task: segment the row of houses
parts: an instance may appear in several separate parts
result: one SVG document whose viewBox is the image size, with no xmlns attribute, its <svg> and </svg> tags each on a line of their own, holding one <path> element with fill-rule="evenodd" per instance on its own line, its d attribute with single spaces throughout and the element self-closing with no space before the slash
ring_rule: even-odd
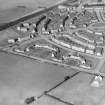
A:
<svg viewBox="0 0 105 105">
<path fill-rule="evenodd" d="M 101 47 L 95 47 L 93 48 L 84 46 L 84 44 L 80 45 L 80 44 L 73 42 L 75 43 L 70 43 L 64 42 L 62 39 L 62 41 L 54 37 L 51 37 L 51 40 L 56 43 L 67 48 L 77 51 L 88 54 L 92 55 L 101 56 L 103 55 L 104 51 L 105 50 Z M 64 38 L 65 38 L 65 37 L 64 36 Z"/>
</svg>

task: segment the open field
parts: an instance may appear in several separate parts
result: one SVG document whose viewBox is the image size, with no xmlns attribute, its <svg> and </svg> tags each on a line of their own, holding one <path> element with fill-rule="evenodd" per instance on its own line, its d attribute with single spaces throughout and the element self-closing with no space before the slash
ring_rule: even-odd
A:
<svg viewBox="0 0 105 105">
<path fill-rule="evenodd" d="M 25 99 L 26 98 L 32 96 L 37 96 L 41 95 L 44 91 L 49 89 L 51 88 L 63 80 L 65 76 L 69 75 L 73 75 L 76 71 L 71 70 L 69 71 L 61 67 L 59 67 L 52 65 L 47 64 L 39 63 L 37 61 L 22 57 L 18 56 L 17 56 L 10 54 L 9 55 L 2 52 L 0 52 L 0 105 L 22 105 Z"/>
</svg>

